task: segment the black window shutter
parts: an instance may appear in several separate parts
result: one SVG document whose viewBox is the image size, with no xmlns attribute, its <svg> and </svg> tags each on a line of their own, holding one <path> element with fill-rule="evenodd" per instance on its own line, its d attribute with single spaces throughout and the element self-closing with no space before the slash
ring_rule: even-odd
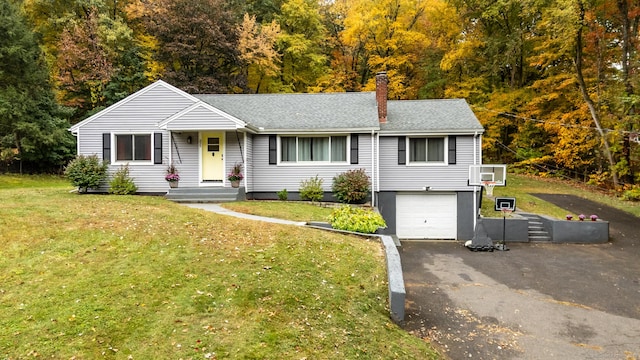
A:
<svg viewBox="0 0 640 360">
<path fill-rule="evenodd" d="M 449 136 L 448 143 L 448 163 L 451 164 L 456 164 L 456 136 Z"/>
<path fill-rule="evenodd" d="M 276 135 L 270 135 L 269 138 L 269 165 L 272 165 L 277 164 L 277 139 Z"/>
<path fill-rule="evenodd" d="M 162 158 L 162 133 L 154 133 L 154 164 L 162 164 L 163 159 Z"/>
<path fill-rule="evenodd" d="M 350 151 L 351 149 L 350 156 L 350 163 L 353 164 L 358 164 L 359 161 L 358 156 L 358 140 L 359 138 L 358 134 L 352 134 L 351 136 L 351 140 Z"/>
<path fill-rule="evenodd" d="M 406 165 L 406 137 L 402 136 L 398 136 L 398 164 L 401 165 Z"/>
<path fill-rule="evenodd" d="M 102 148 L 103 152 L 102 156 L 104 162 L 110 163 L 111 157 L 111 134 L 109 133 L 103 133 L 102 136 L 102 140 L 103 144 Z"/>
</svg>

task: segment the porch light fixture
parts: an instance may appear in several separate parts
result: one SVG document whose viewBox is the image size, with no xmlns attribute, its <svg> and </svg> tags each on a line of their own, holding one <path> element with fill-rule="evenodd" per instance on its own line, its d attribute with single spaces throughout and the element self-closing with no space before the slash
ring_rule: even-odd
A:
<svg viewBox="0 0 640 360">
<path fill-rule="evenodd" d="M 188 144 L 191 144 L 192 142 L 192 137 L 190 136 L 188 136 L 187 139 L 186 138 Z"/>
</svg>

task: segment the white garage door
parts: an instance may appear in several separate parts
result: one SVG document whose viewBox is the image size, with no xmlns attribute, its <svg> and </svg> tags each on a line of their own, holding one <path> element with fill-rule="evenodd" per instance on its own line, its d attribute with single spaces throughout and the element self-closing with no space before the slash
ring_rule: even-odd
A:
<svg viewBox="0 0 640 360">
<path fill-rule="evenodd" d="M 396 234 L 401 239 L 456 239 L 457 235 L 457 198 L 455 193 L 435 194 L 398 194 L 396 197 Z"/>
</svg>

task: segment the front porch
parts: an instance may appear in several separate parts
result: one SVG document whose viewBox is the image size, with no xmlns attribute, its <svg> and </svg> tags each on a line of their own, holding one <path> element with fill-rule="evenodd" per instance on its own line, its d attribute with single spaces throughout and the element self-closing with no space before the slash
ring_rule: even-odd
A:
<svg viewBox="0 0 640 360">
<path fill-rule="evenodd" d="M 170 201 L 181 203 L 217 203 L 239 201 L 246 200 L 246 193 L 244 187 L 235 188 L 215 187 L 180 187 L 170 189 L 165 196 Z"/>
</svg>

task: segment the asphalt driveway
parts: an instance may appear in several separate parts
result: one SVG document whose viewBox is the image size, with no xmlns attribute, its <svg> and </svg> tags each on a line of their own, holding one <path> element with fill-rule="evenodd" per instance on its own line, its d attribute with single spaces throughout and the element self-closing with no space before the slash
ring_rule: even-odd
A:
<svg viewBox="0 0 640 360">
<path fill-rule="evenodd" d="M 606 244 L 592 245 L 525 243 L 508 243 L 509 251 L 471 252 L 459 242 L 444 241 L 434 242 L 403 241 L 400 250 L 407 294 L 405 329 L 439 347 L 444 355 L 456 359 L 640 359 L 640 228 L 640 219 L 623 212 L 573 196 L 538 194 L 540 198 L 557 204 L 574 214 L 597 214 L 601 219 L 610 221 L 611 241 Z"/>
</svg>

